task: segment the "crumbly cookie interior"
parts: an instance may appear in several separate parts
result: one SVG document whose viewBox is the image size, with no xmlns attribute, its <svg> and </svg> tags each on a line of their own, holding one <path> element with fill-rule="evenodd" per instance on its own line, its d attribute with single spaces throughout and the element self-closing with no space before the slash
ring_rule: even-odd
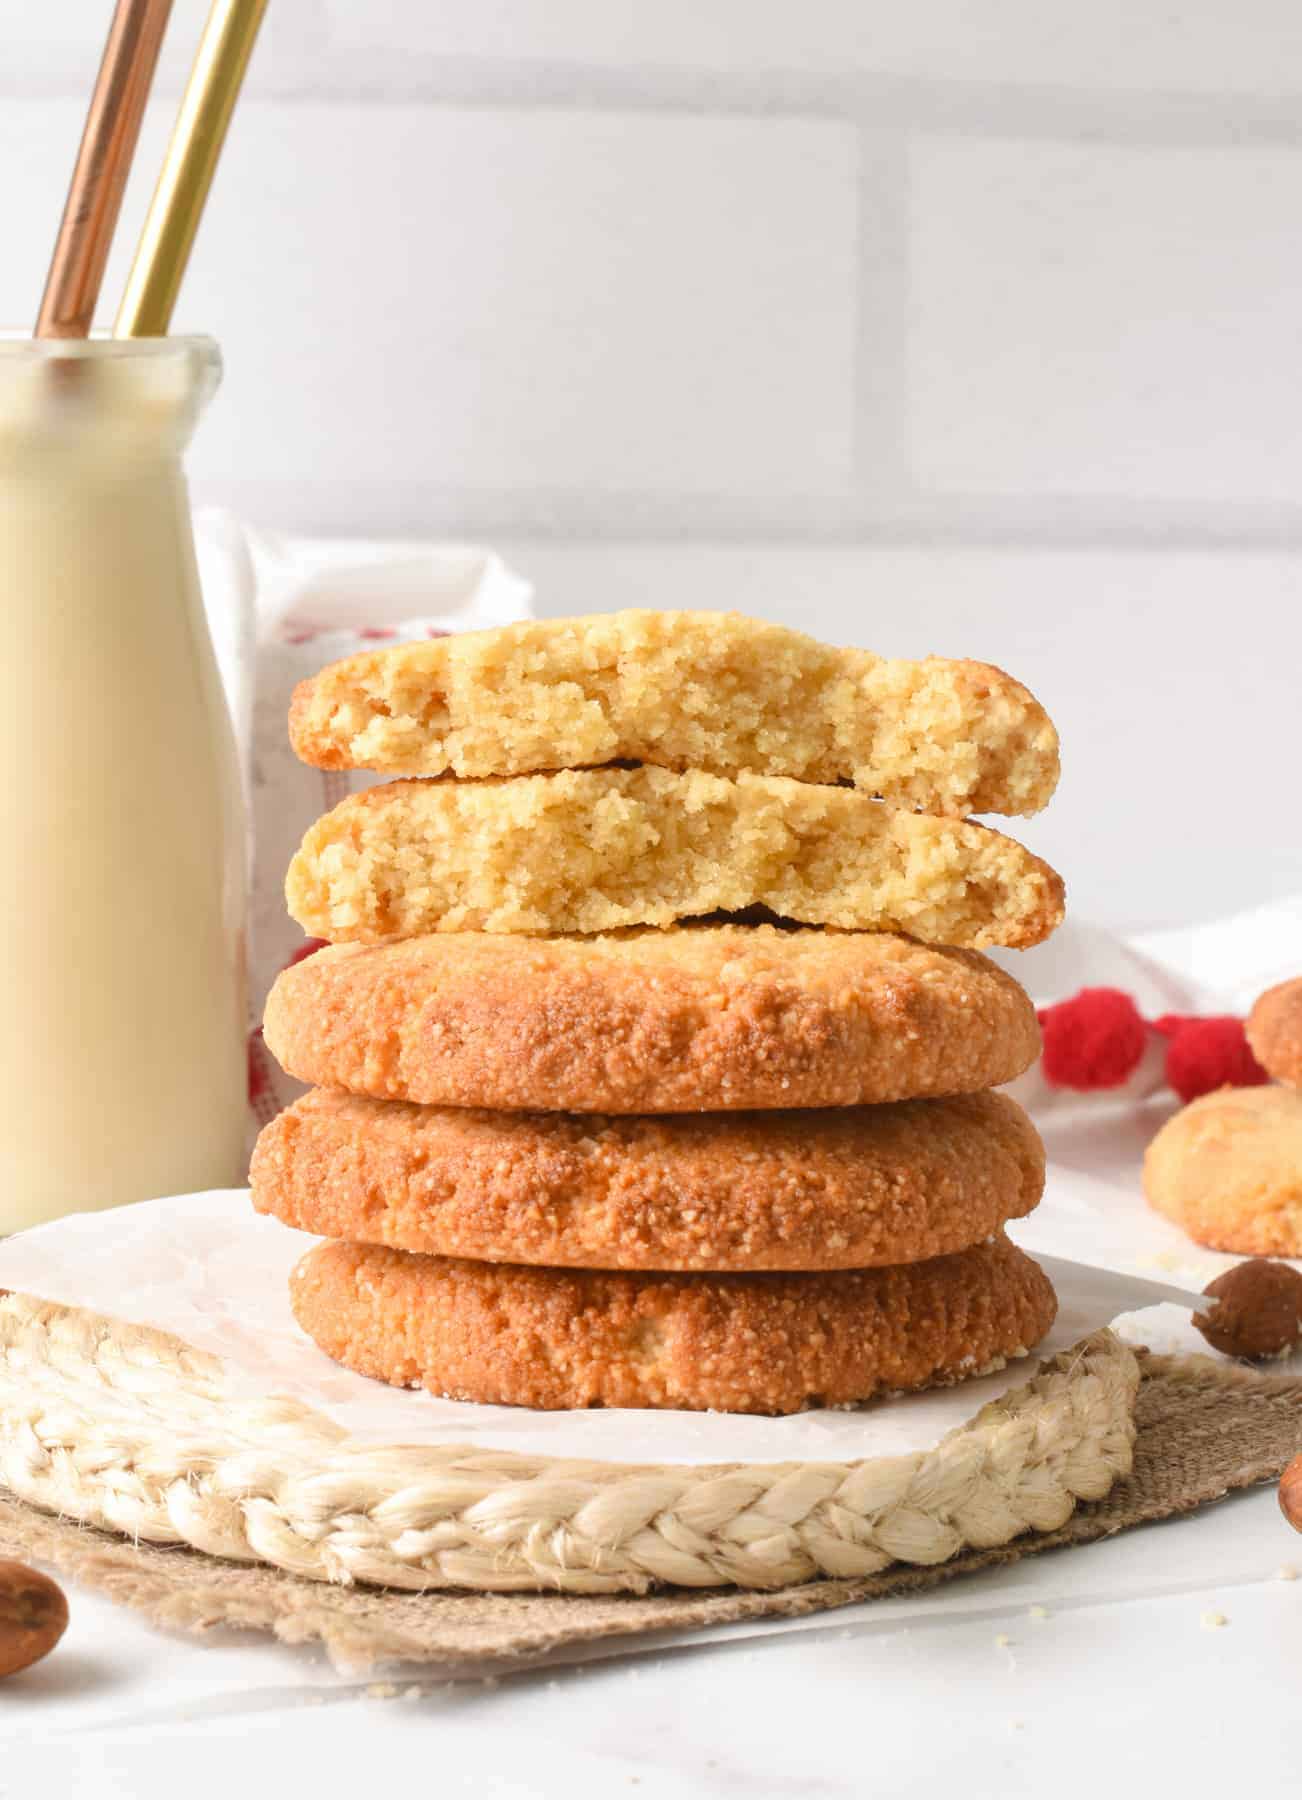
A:
<svg viewBox="0 0 1302 1800">
<path fill-rule="evenodd" d="M 785 775 L 815 783 L 848 783 L 903 807 L 953 816 L 984 812 L 1031 815 L 1048 803 L 1058 779 L 1058 735 L 1043 708 L 1022 685 L 989 664 L 935 657 L 912 662 L 824 646 L 805 634 L 735 614 L 633 611 L 580 619 L 541 621 L 363 654 L 326 669 L 297 690 L 290 730 L 298 754 L 318 766 L 366 768 L 392 774 L 482 777 L 634 760 L 678 770 Z"/>
<path fill-rule="evenodd" d="M 286 892 L 290 911 L 307 932 L 338 942 L 373 942 L 437 931 L 599 932 L 762 906 L 804 924 L 903 932 L 929 943 L 962 947 L 1023 946 L 1042 941 L 1062 918 L 1063 890 L 1057 874 L 1017 842 L 978 825 L 889 808 L 855 791 L 751 774 L 729 778 L 640 767 L 575 771 L 481 782 L 397 782 L 350 798 L 312 827 L 290 869 Z"/>
</svg>

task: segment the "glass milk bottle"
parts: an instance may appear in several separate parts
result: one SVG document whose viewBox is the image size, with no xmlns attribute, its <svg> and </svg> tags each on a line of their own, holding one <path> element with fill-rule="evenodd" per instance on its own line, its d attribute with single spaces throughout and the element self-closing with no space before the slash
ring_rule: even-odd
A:
<svg viewBox="0 0 1302 1800">
<path fill-rule="evenodd" d="M 243 953 L 245 844 L 236 752 L 201 601 L 181 454 L 220 373 L 216 345 L 200 338 L 79 342 L 0 341 L 0 837 L 6 862 L 0 886 L 0 1235 L 64 1214 L 243 1180 L 246 1089 Z"/>
</svg>

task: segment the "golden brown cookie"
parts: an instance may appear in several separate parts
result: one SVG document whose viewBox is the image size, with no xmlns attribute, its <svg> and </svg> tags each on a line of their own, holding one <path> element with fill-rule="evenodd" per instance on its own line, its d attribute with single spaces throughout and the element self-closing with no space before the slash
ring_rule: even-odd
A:
<svg viewBox="0 0 1302 1800">
<path fill-rule="evenodd" d="M 374 1246 L 327 1242 L 308 1252 L 291 1276 L 291 1304 L 299 1324 L 327 1354 L 362 1374 L 462 1400 L 553 1409 L 600 1405 L 781 1414 L 811 1406 L 854 1404 L 882 1393 L 954 1382 L 1030 1350 L 1052 1325 L 1057 1303 L 1048 1276 L 1001 1235 L 976 1248 L 911 1266 L 824 1274 L 624 1274 L 530 1268 L 414 1255 Z"/>
<path fill-rule="evenodd" d="M 1302 977 L 1297 977 L 1272 987 L 1260 996 L 1253 1007 L 1246 1022 L 1246 1033 L 1250 1047 L 1257 1060 L 1272 1078 L 1296 1088 L 1302 1088 Z"/>
<path fill-rule="evenodd" d="M 831 784 L 846 782 L 907 808 L 946 814 L 1036 812 L 1048 802 L 1058 777 L 1058 738 L 1045 712 L 1024 687 L 996 668 L 973 661 L 887 661 L 864 651 L 831 649 L 794 630 L 729 613 L 628 611 L 577 619 L 528 621 L 494 630 L 370 651 L 329 667 L 296 690 L 290 717 L 291 739 L 300 758 L 324 768 L 367 768 L 391 774 L 479 777 L 630 761 L 730 775 L 745 771 Z"/>
<path fill-rule="evenodd" d="M 751 775 L 730 778 L 643 768 L 570 771 L 500 781 L 397 781 L 350 796 L 312 826 L 290 867 L 285 890 L 290 912 L 308 933 L 336 942 L 374 942 L 436 931 L 595 932 L 762 907 L 782 918 L 843 928 L 904 931 L 923 941 L 974 948 L 1038 944 L 1062 921 L 1063 885 L 1056 873 L 1018 843 L 981 825 L 891 809 L 854 790 Z"/>
<path fill-rule="evenodd" d="M 1031 1002 L 1012 978 L 977 953 L 937 949 L 894 936 L 724 925 L 549 940 L 473 933 L 438 935 L 380 946 L 326 948 L 280 975 L 266 1003 L 265 1040 L 286 1071 L 304 1081 L 384 1098 L 445 1105 L 576 1112 L 659 1113 L 843 1106 L 978 1091 L 1015 1079 L 1039 1054 L 1039 1029 Z"/>
<path fill-rule="evenodd" d="M 844 1269 L 914 1262 L 970 1247 L 1035 1207 L 1043 1190 L 1044 1153 L 1030 1120 L 1014 1102 L 995 1093 L 847 1109 L 653 1117 L 500 1112 L 409 1105 L 315 1090 L 269 1124 L 259 1138 L 250 1172 L 254 1207 L 304 1231 L 405 1250 L 482 1260 L 597 1269 L 742 1271 Z"/>
<path fill-rule="evenodd" d="M 1144 1163 L 1144 1189 L 1151 1204 L 1200 1243 L 1217 1250 L 1261 1256 L 1302 1256 L 1302 1095 L 1287 1087 L 1225 1088 L 1198 1098 L 1167 1121 L 1148 1147 Z"/>
</svg>

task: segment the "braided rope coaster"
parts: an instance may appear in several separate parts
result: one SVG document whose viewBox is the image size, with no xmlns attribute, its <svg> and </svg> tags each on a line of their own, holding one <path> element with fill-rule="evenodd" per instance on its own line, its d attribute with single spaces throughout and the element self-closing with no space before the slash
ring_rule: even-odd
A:
<svg viewBox="0 0 1302 1800">
<path fill-rule="evenodd" d="M 185 1545 L 234 1562 L 267 1564 L 311 1580 L 420 1589 L 642 1593 L 657 1583 L 773 1589 L 824 1576 L 870 1576 L 895 1563 L 927 1565 L 1064 1526 L 1079 1500 L 1100 1500 L 1131 1467 L 1139 1367 L 1132 1352 L 1107 1329 L 1039 1365 L 1035 1374 L 925 1452 L 855 1462 L 645 1467 L 446 1447 L 377 1447 L 358 1443 L 316 1410 L 285 1397 L 249 1400 L 220 1361 L 165 1333 L 16 1294 L 0 1295 L 0 1485 L 41 1510 L 157 1545 Z"/>
</svg>

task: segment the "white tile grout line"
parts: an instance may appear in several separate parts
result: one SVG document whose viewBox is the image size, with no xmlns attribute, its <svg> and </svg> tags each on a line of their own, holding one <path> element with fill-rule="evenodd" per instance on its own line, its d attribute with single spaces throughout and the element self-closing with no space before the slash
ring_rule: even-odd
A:
<svg viewBox="0 0 1302 1800">
<path fill-rule="evenodd" d="M 388 481 L 313 484 L 310 480 L 251 482 L 199 475 L 192 485 L 201 503 L 226 505 L 257 524 L 304 533 L 332 533 L 344 516 L 353 535 L 430 534 L 618 544 L 715 544 L 1024 549 L 1298 553 L 1302 548 L 1302 504 L 1159 501 L 1129 495 L 1111 500 L 922 494 L 893 479 L 874 491 L 848 495 L 764 496 L 634 491 L 597 494 L 585 489 L 463 489 Z M 860 440 L 864 457 L 873 455 L 874 432 L 864 427 Z"/>
<path fill-rule="evenodd" d="M 1056 83 L 978 81 L 780 68 L 750 70 L 646 64 L 596 65 L 570 59 L 451 56 L 399 49 L 332 48 L 323 33 L 314 42 L 296 42 L 292 56 L 270 41 L 251 69 L 248 92 L 251 98 L 301 102 L 343 100 L 376 103 L 424 102 L 481 107 L 562 108 L 841 119 L 867 126 L 1144 146 L 1276 144 L 1302 146 L 1302 93 L 1091 89 Z M 0 74 L 0 93 L 8 97 L 83 99 L 98 53 L 89 42 L 84 46 L 11 46 Z M 166 65 L 156 87 L 160 97 L 176 97 L 182 85 L 182 71 Z"/>
</svg>

